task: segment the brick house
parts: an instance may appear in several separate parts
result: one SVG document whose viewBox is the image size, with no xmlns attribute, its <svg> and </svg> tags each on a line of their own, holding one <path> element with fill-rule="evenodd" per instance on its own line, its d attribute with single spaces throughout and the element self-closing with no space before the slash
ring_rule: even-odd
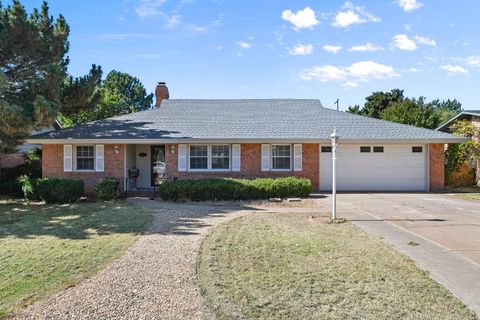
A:
<svg viewBox="0 0 480 320">
<path fill-rule="evenodd" d="M 444 132 L 450 132 L 450 126 L 457 121 L 462 120 L 467 120 L 472 122 L 474 126 L 480 130 L 480 110 L 464 110 L 437 128 L 436 130 Z M 465 164 L 460 168 L 458 172 L 455 173 L 460 179 L 466 176 L 468 181 L 468 172 L 473 170 L 475 174 L 474 181 L 480 187 L 480 158 L 473 164 Z"/>
<path fill-rule="evenodd" d="M 465 142 L 465 139 L 447 133 L 394 123 L 323 108 L 319 100 L 309 99 L 261 99 L 195 100 L 169 99 L 168 89 L 162 82 L 156 89 L 156 108 L 149 110 L 93 122 L 30 137 L 28 142 L 42 145 L 43 158 L 42 171 L 44 177 L 60 177 L 81 179 L 85 181 L 87 193 L 91 192 L 97 181 L 103 177 L 113 177 L 120 180 L 124 191 L 136 188 L 151 188 L 155 183 L 156 177 L 163 176 L 167 179 L 185 179 L 235 177 L 249 178 L 295 176 L 311 179 L 315 190 L 329 190 L 331 185 L 331 146 L 329 137 L 335 127 L 340 136 L 337 159 L 337 185 L 339 190 L 416 191 L 436 191 L 444 189 L 444 144 Z M 138 169 L 139 176 L 134 180 L 129 175 L 130 169 Z"/>
</svg>

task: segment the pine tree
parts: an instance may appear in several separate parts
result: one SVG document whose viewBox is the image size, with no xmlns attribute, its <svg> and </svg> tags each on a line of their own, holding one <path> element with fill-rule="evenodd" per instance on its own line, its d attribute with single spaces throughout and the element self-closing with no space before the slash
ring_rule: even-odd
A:
<svg viewBox="0 0 480 320">
<path fill-rule="evenodd" d="M 52 123 L 59 109 L 62 85 L 64 81 L 69 60 L 66 54 L 69 48 L 68 37 L 70 28 L 61 14 L 55 21 L 49 14 L 49 7 L 45 1 L 40 10 L 36 9 L 29 16 L 19 0 L 14 0 L 12 4 L 4 8 L 0 2 L 0 154 L 11 152 L 28 136 L 32 128 L 40 128 Z"/>
</svg>

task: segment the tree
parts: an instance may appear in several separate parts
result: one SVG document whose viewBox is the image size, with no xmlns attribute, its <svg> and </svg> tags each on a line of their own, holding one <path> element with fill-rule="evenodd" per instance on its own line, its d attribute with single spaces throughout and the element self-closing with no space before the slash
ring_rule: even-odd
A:
<svg viewBox="0 0 480 320">
<path fill-rule="evenodd" d="M 352 114 L 363 115 L 363 111 L 360 106 L 361 105 L 356 105 L 352 106 L 349 106 L 347 110 L 347 112 L 352 113 Z"/>
<path fill-rule="evenodd" d="M 454 99 L 453 100 L 449 99 L 441 101 L 437 99 L 431 102 L 434 107 L 435 108 L 438 115 L 439 120 L 439 124 L 443 124 L 449 120 L 454 116 L 462 111 L 462 105 L 458 100 Z"/>
<path fill-rule="evenodd" d="M 102 94 L 103 96 L 101 104 L 99 106 L 99 111 L 103 118 L 150 109 L 153 101 L 153 94 L 147 94 L 145 88 L 138 78 L 132 76 L 127 73 L 112 70 L 107 76 L 102 85 Z"/>
<path fill-rule="evenodd" d="M 420 97 L 418 100 L 413 98 L 412 99 L 408 98 L 402 101 L 394 103 L 382 112 L 380 118 L 384 120 L 421 127 L 432 129 L 436 128 L 440 124 L 439 115 L 432 103 L 425 103 L 425 97 Z"/>
<path fill-rule="evenodd" d="M 366 102 L 361 110 L 359 106 L 349 107 L 347 111 L 353 113 L 360 114 L 375 118 L 380 118 L 383 111 L 393 104 L 404 100 L 403 90 L 398 89 L 394 89 L 389 92 L 373 92 L 370 96 L 366 97 Z"/>
<path fill-rule="evenodd" d="M 11 6 L 3 8 L 0 2 L 0 146 L 0 153 L 9 153 L 28 136 L 32 128 L 38 128 L 51 124 L 59 108 L 60 94 L 62 84 L 66 74 L 66 70 L 69 60 L 65 56 L 69 48 L 68 38 L 69 28 L 62 14 L 55 20 L 49 14 L 49 9 L 47 3 L 43 3 L 41 10 L 35 9 L 29 16 L 18 0 L 14 0 Z"/>
<path fill-rule="evenodd" d="M 455 135 L 468 137 L 470 140 L 462 144 L 450 144 L 447 149 L 446 154 L 446 172 L 447 180 L 451 174 L 458 170 L 462 164 L 467 163 L 471 164 L 473 167 L 477 166 L 477 173 L 478 169 L 480 156 L 480 129 L 475 126 L 471 121 L 465 120 L 459 120 L 450 126 L 450 131 Z"/>
<path fill-rule="evenodd" d="M 101 67 L 94 64 L 88 74 L 84 76 L 75 78 L 70 76 L 65 80 L 62 88 L 61 105 L 60 109 L 62 121 L 64 124 L 68 118 L 72 125 L 77 123 L 82 122 L 82 116 L 85 113 L 95 109 L 102 98 L 100 87 L 102 79 L 102 72 Z"/>
<path fill-rule="evenodd" d="M 68 83 L 65 87 L 64 91 L 66 95 L 63 100 L 66 105 L 71 101 L 70 107 L 65 106 L 62 110 L 61 121 L 64 126 L 71 126 L 80 123 L 103 119 L 133 112 L 150 109 L 153 101 L 153 94 L 147 94 L 145 88 L 138 78 L 132 76 L 126 73 L 113 70 L 107 76 L 105 80 L 101 80 L 102 69 L 94 65 L 88 75 L 74 80 L 70 78 Z"/>
</svg>

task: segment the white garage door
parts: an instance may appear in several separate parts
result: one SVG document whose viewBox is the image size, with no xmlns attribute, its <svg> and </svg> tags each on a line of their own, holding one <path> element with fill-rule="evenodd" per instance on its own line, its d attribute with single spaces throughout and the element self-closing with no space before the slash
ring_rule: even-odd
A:
<svg viewBox="0 0 480 320">
<path fill-rule="evenodd" d="M 408 145 L 404 144 L 384 145 L 362 145 L 356 144 L 344 145 L 340 143 L 337 148 L 337 189 L 348 191 L 358 190 L 363 191 L 423 191 L 427 189 L 426 176 L 427 150 L 425 145 Z M 332 178 L 332 158 L 331 147 L 327 145 L 321 145 L 320 156 L 320 190 L 331 190 Z"/>
</svg>

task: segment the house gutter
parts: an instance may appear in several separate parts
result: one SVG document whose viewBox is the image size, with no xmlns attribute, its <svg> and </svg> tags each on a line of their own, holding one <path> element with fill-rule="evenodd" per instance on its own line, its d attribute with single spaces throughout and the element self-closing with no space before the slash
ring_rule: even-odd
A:
<svg viewBox="0 0 480 320">
<path fill-rule="evenodd" d="M 167 139 L 103 139 L 101 138 L 95 139 L 35 139 L 29 138 L 24 143 L 33 144 L 114 144 L 171 144 L 194 143 L 203 143 L 207 144 L 218 143 L 292 143 L 307 143 L 330 144 L 330 139 L 264 139 L 238 139 L 234 138 L 212 139 L 187 138 Z M 407 143 L 426 144 L 434 144 L 441 143 L 445 144 L 454 143 L 463 143 L 469 141 L 469 138 L 452 136 L 448 138 L 426 139 L 341 139 L 341 144 L 403 144 Z"/>
</svg>

